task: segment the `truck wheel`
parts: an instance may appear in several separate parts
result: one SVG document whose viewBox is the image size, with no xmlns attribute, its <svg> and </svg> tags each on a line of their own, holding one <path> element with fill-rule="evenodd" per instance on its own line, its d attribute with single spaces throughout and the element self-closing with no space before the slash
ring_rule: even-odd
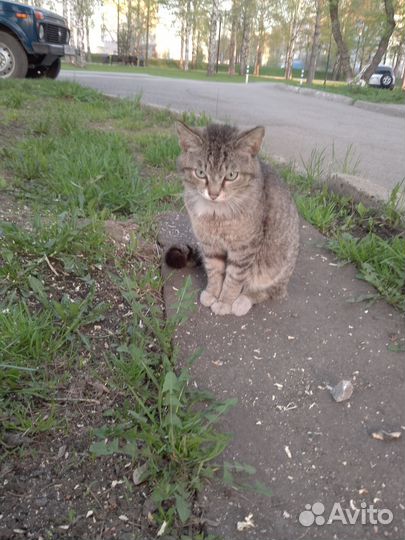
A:
<svg viewBox="0 0 405 540">
<path fill-rule="evenodd" d="M 0 78 L 25 78 L 28 68 L 28 61 L 27 56 L 23 48 L 20 44 L 19 41 L 9 34 L 5 32 L 0 31 Z"/>
<path fill-rule="evenodd" d="M 61 67 L 61 62 L 60 58 L 57 58 L 45 72 L 45 77 L 53 79 L 55 79 L 58 77 Z"/>
</svg>

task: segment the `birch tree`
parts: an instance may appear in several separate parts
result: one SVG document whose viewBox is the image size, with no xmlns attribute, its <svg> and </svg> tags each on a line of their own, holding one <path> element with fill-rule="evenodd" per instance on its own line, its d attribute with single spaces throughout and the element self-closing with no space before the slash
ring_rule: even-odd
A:
<svg viewBox="0 0 405 540">
<path fill-rule="evenodd" d="M 309 85 L 313 83 L 314 78 L 316 69 L 316 63 L 317 57 L 319 50 L 319 42 L 321 27 L 321 20 L 323 3 L 322 0 L 316 0 L 316 9 L 315 20 L 314 33 L 312 42 L 310 59 L 306 83 Z"/>
<path fill-rule="evenodd" d="M 217 32 L 220 14 L 219 7 L 219 0 L 212 0 L 210 19 L 210 30 L 209 34 L 208 55 L 208 60 L 207 75 L 212 77 L 215 73 L 216 62 L 217 42 Z"/>
</svg>

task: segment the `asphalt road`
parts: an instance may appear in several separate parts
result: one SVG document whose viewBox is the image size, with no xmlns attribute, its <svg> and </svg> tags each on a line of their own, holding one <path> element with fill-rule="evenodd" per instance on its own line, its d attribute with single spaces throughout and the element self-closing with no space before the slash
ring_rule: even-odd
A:
<svg viewBox="0 0 405 540">
<path fill-rule="evenodd" d="M 242 126 L 264 125 L 266 129 L 265 150 L 271 155 L 301 163 L 310 161 L 314 150 L 325 154 L 323 169 L 360 175 L 389 190 L 405 177 L 405 117 L 398 118 L 377 112 L 364 110 L 350 105 L 285 91 L 269 83 L 242 84 L 209 82 L 156 77 L 144 74 L 135 74 L 67 71 L 61 73 L 60 78 L 73 80 L 112 95 L 127 97 L 142 93 L 142 103 L 168 107 L 181 111 L 203 112 L 215 118 Z M 344 172 L 344 161 L 350 155 L 348 166 Z"/>
</svg>

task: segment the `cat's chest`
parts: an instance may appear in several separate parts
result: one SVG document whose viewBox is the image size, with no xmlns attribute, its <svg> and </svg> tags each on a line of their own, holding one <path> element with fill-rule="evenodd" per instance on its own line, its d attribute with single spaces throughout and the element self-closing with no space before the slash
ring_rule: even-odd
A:
<svg viewBox="0 0 405 540">
<path fill-rule="evenodd" d="M 243 219 L 238 222 L 234 220 L 226 220 L 216 216 L 206 215 L 193 218 L 192 221 L 194 232 L 198 240 L 207 244 L 218 247 L 225 250 L 238 239 L 242 235 L 243 237 L 242 231 L 246 231 L 246 228 L 244 228 Z"/>
</svg>

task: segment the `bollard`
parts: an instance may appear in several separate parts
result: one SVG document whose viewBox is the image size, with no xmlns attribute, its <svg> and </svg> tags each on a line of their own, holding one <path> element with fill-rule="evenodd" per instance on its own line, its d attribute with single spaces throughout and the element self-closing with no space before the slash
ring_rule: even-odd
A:
<svg viewBox="0 0 405 540">
<path fill-rule="evenodd" d="M 301 70 L 300 85 L 304 84 L 303 83 L 304 75 L 304 69 Z"/>
<path fill-rule="evenodd" d="M 249 71 L 250 67 L 248 64 L 246 70 L 245 84 L 248 84 L 249 75 Z"/>
</svg>

